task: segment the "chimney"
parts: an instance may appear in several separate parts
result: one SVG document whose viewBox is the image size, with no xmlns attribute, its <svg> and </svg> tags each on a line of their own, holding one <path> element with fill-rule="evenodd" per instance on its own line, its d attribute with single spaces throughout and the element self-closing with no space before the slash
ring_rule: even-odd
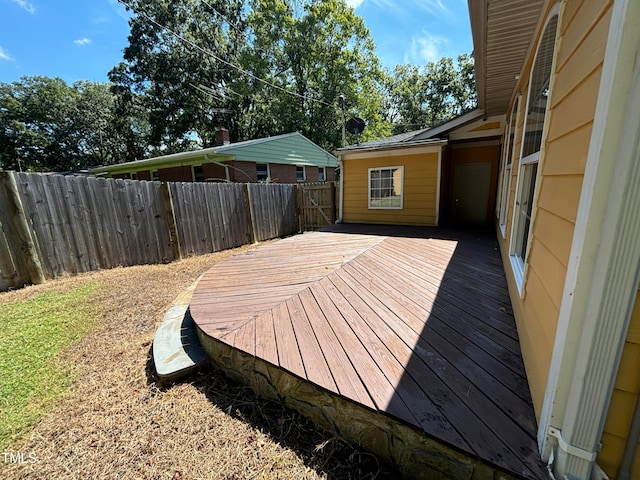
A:
<svg viewBox="0 0 640 480">
<path fill-rule="evenodd" d="M 219 127 L 215 132 L 215 146 L 221 146 L 228 145 L 230 142 L 229 130 L 223 127 Z"/>
</svg>

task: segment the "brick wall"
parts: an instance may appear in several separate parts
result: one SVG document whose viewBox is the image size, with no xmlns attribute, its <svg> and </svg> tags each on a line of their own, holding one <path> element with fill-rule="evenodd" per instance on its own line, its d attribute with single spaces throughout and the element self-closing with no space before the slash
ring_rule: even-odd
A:
<svg viewBox="0 0 640 480">
<path fill-rule="evenodd" d="M 180 166 L 178 167 L 174 167 L 168 168 L 158 169 L 158 178 L 160 181 L 169 182 L 169 181 L 176 182 L 189 182 L 193 181 L 192 171 L 190 166 Z"/>
<path fill-rule="evenodd" d="M 220 165 L 215 164 L 211 163 L 206 163 L 202 165 L 203 169 L 203 174 L 206 181 L 225 181 L 226 175 L 225 168 Z M 230 168 L 230 175 L 233 179 L 231 170 Z"/>
<path fill-rule="evenodd" d="M 151 180 L 151 176 L 150 171 L 146 170 L 148 171 L 141 171 L 137 172 L 137 179 L 140 180 L 145 180 L 149 181 Z"/>
<path fill-rule="evenodd" d="M 257 182 L 256 162 L 233 161 L 229 163 L 232 168 L 230 168 L 230 172 L 231 180 L 235 182 L 244 183 L 253 183 Z"/>
<path fill-rule="evenodd" d="M 294 165 L 274 164 L 269 164 L 270 176 L 272 181 L 276 183 L 296 183 L 296 168 Z"/>
</svg>

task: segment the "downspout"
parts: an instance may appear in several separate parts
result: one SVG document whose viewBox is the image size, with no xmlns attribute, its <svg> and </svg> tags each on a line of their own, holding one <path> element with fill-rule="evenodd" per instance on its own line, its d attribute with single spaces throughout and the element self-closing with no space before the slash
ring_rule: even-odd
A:
<svg viewBox="0 0 640 480">
<path fill-rule="evenodd" d="M 640 440 L 640 394 L 637 399 L 632 422 L 622 459 L 616 478 L 619 480 L 631 480 L 631 471 L 635 458 L 638 443 Z"/>
<path fill-rule="evenodd" d="M 208 153 L 205 154 L 205 159 L 210 163 L 221 166 L 225 169 L 225 173 L 226 181 L 228 183 L 232 182 L 230 180 L 229 167 L 227 164 L 213 160 L 210 158 Z"/>
<path fill-rule="evenodd" d="M 341 155 L 338 156 L 339 164 L 340 177 L 339 190 L 339 209 L 338 218 L 336 221 L 337 224 L 343 223 L 343 216 L 344 182 L 344 162 Z"/>
</svg>

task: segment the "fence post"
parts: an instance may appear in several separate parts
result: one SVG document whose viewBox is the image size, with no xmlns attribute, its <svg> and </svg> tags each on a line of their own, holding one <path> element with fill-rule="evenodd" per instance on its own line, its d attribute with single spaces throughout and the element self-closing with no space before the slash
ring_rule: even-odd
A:
<svg viewBox="0 0 640 480">
<path fill-rule="evenodd" d="M 175 213 L 171 191 L 167 182 L 161 182 L 161 189 L 162 197 L 165 213 L 165 217 L 167 224 L 173 255 L 175 260 L 182 260 L 180 241 L 176 224 Z"/>
<path fill-rule="evenodd" d="M 294 184 L 295 200 L 295 207 L 296 219 L 298 227 L 298 233 L 301 233 L 305 231 L 305 216 L 303 201 L 304 203 L 303 194 L 303 184 Z"/>
<path fill-rule="evenodd" d="M 248 230 L 250 241 L 252 244 L 257 242 L 253 225 L 253 214 L 251 206 L 250 198 L 249 193 L 249 183 L 244 183 L 243 186 L 243 190 L 245 207 L 247 218 L 248 226 Z"/>
<path fill-rule="evenodd" d="M 6 210 L 17 238 L 19 247 L 19 254 L 21 254 L 30 282 L 34 284 L 40 284 L 45 282 L 45 275 L 35 245 L 20 197 L 14 172 L 0 172 L 0 189 L 4 190 L 7 201 Z"/>
</svg>

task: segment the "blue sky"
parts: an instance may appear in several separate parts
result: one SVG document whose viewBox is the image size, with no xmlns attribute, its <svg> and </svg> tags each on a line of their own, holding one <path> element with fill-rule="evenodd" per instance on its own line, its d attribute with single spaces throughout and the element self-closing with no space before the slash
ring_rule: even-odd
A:
<svg viewBox="0 0 640 480">
<path fill-rule="evenodd" d="M 79 80 L 107 81 L 107 72 L 122 59 L 122 50 L 127 45 L 128 27 L 126 9 L 115 0 L 0 0 L 0 12 L 2 20 L 0 31 L 0 82 L 17 81 L 23 75 L 32 76 L 37 75 L 60 77 L 69 83 Z M 454 57 L 472 51 L 472 45 L 466 0 L 346 0 L 364 19 L 377 46 L 377 53 L 383 65 L 391 68 L 398 63 L 410 63 L 421 65 L 445 56 Z"/>
</svg>

